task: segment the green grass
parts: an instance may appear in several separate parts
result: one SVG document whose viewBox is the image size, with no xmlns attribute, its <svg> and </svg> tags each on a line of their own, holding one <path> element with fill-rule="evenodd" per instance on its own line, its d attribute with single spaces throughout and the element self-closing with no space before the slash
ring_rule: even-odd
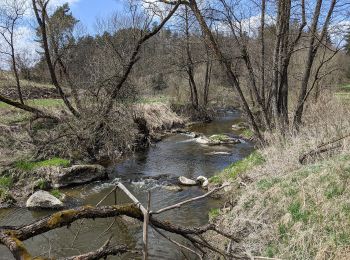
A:
<svg viewBox="0 0 350 260">
<path fill-rule="evenodd" d="M 237 175 L 245 172 L 257 166 L 262 164 L 266 161 L 263 157 L 259 152 L 256 151 L 252 153 L 247 157 L 230 165 L 217 175 L 213 176 L 209 179 L 210 182 L 215 183 L 221 183 L 226 180 L 229 179 L 234 179 L 238 176 Z"/>
<path fill-rule="evenodd" d="M 339 90 L 346 91 L 350 91 L 350 84 L 347 84 L 343 85 L 339 87 L 341 89 Z"/>
<path fill-rule="evenodd" d="M 62 197 L 62 193 L 57 189 L 54 189 L 50 191 L 50 194 L 57 198 L 58 199 L 60 199 Z"/>
<path fill-rule="evenodd" d="M 59 106 L 63 104 L 63 101 L 60 99 L 33 99 L 29 100 L 26 100 L 25 103 L 31 106 L 38 107 L 54 107 Z M 11 108 L 13 107 L 3 102 L 0 102 L 0 109 Z"/>
<path fill-rule="evenodd" d="M 1 177 L 0 178 L 0 187 L 3 188 L 8 189 L 12 186 L 13 182 L 12 178 L 9 176 L 3 176 Z"/>
<path fill-rule="evenodd" d="M 161 103 L 165 103 L 169 101 L 169 98 L 165 96 L 158 96 L 154 97 L 143 97 L 137 100 L 136 103 L 147 104 Z"/>
<path fill-rule="evenodd" d="M 211 208 L 208 214 L 209 216 L 209 219 L 214 219 L 220 215 L 220 209 L 216 208 L 212 208 L 212 210 Z"/>
<path fill-rule="evenodd" d="M 269 189 L 274 186 L 274 185 L 280 181 L 278 178 L 270 178 L 268 179 L 263 179 L 259 181 L 258 181 L 257 185 L 259 190 L 260 190 L 264 191 Z"/>
<path fill-rule="evenodd" d="M 292 216 L 293 221 L 297 222 L 300 221 L 307 222 L 309 216 L 309 212 L 308 211 L 303 209 L 301 204 L 299 201 L 295 201 L 289 205 L 288 210 L 289 212 Z"/>
<path fill-rule="evenodd" d="M 42 190 L 44 190 L 48 188 L 49 187 L 49 183 L 44 179 L 43 178 L 39 179 L 36 183 L 36 187 Z"/>
<path fill-rule="evenodd" d="M 261 154 L 257 152 L 254 152 L 242 160 L 236 162 L 232 164 L 227 168 L 224 170 L 227 171 L 230 178 L 235 178 L 239 173 L 243 173 L 252 168 L 265 162 L 265 160 Z"/>
<path fill-rule="evenodd" d="M 37 168 L 51 166 L 59 166 L 66 167 L 70 165 L 70 161 L 65 159 L 59 158 L 55 157 L 57 158 L 48 159 L 48 160 L 34 162 L 32 161 L 22 161 L 24 160 L 18 161 L 14 164 L 16 168 L 24 171 L 29 171 Z"/>
<path fill-rule="evenodd" d="M 254 135 L 253 131 L 252 131 L 249 129 L 245 129 L 241 134 L 242 137 L 248 139 L 252 138 Z"/>
</svg>

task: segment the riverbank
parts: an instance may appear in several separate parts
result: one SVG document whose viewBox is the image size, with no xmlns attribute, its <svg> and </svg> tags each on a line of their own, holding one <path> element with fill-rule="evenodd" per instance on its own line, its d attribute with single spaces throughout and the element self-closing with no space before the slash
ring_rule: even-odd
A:
<svg viewBox="0 0 350 260">
<path fill-rule="evenodd" d="M 90 164 L 92 168 L 96 164 L 105 164 L 107 161 L 93 162 L 87 161 L 83 158 L 72 156 L 62 158 L 55 156 L 42 157 L 36 158 L 37 151 L 35 146 L 30 143 L 34 141 L 27 130 L 28 124 L 28 120 L 24 117 L 22 120 L 9 122 L 0 125 L 0 129 L 3 134 L 1 137 L 0 160 L 0 207 L 6 207 L 19 205 L 23 205 L 26 198 L 36 190 L 40 189 L 52 191 L 58 193 L 54 189 L 58 187 L 54 182 L 55 174 L 67 179 L 64 175 L 70 174 L 70 169 L 74 167 L 85 166 L 87 175 L 92 175 L 89 177 L 80 176 L 71 177 L 66 182 L 70 180 L 72 185 L 77 185 L 80 177 L 82 185 L 91 181 L 103 179 L 107 173 L 96 176 L 88 171 Z M 153 143 L 160 141 L 163 137 L 169 135 L 171 129 L 175 129 L 184 128 L 188 119 L 173 112 L 168 104 L 158 103 L 146 104 L 139 103 L 134 105 L 135 128 L 139 130 L 133 136 L 134 140 L 128 142 L 134 146 L 127 149 L 119 151 L 118 159 L 130 155 L 132 152 L 144 149 Z M 1 115 L 4 120 L 14 113 L 25 113 L 6 106 L 1 108 Z M 49 134 L 53 129 L 43 121 L 41 126 L 35 126 L 45 130 Z M 52 106 L 50 110 L 57 111 L 59 107 Z M 13 143 L 14 140 L 21 140 L 21 142 Z M 30 123 L 29 127 L 34 127 Z M 102 170 L 107 172 L 107 169 Z"/>
<path fill-rule="evenodd" d="M 346 135 L 350 128 L 348 119 L 350 114 L 348 106 L 343 105 L 334 100 L 324 100 L 316 106 L 309 108 L 305 121 L 305 125 L 297 135 L 290 135 L 283 141 L 276 136 L 269 136 L 269 145 L 261 148 L 240 162 L 234 163 L 218 174 L 210 179 L 211 185 L 217 185 L 223 183 L 230 183 L 230 187 L 220 194 L 225 202 L 223 208 L 211 210 L 211 218 L 221 229 L 231 233 L 239 242 L 231 242 L 219 236 L 211 237 L 212 241 L 224 251 L 247 258 L 258 259 L 265 257 L 280 259 L 348 259 L 350 252 L 350 189 L 348 184 L 350 179 L 350 138 L 343 138 L 333 144 L 337 146 L 326 152 L 308 157 L 306 161 L 300 161 L 304 154 L 331 140 L 336 140 Z"/>
</svg>

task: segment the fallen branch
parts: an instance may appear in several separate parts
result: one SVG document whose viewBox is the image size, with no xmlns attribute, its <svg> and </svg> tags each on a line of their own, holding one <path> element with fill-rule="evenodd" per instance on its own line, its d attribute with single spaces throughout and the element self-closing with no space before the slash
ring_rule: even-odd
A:
<svg viewBox="0 0 350 260">
<path fill-rule="evenodd" d="M 169 241 L 176 245 L 180 248 L 184 249 L 198 256 L 198 258 L 202 260 L 203 258 L 199 253 L 184 245 L 178 242 L 167 236 L 162 232 L 156 228 L 157 227 L 152 226 L 155 231 L 163 237 Z"/>
<path fill-rule="evenodd" d="M 313 157 L 329 151 L 334 150 L 341 147 L 343 145 L 339 144 L 336 144 L 332 146 L 328 147 L 325 146 L 327 146 L 338 142 L 348 137 L 350 137 L 350 133 L 347 134 L 340 137 L 329 141 L 321 144 L 319 145 L 314 149 L 304 154 L 299 157 L 299 162 L 302 164 L 304 164 L 307 158 Z"/>
<path fill-rule="evenodd" d="M 92 260 L 104 258 L 110 255 L 120 255 L 129 252 L 137 252 L 135 251 L 130 251 L 128 247 L 124 245 L 112 246 L 110 245 L 111 237 L 102 247 L 95 251 L 90 252 L 85 254 L 64 258 L 59 259 L 62 260 Z"/>
<path fill-rule="evenodd" d="M 211 194 L 228 186 L 230 184 L 226 184 L 219 187 L 215 188 L 207 193 L 200 196 L 189 199 L 173 205 L 169 206 L 166 207 L 157 211 L 151 212 L 152 215 L 163 213 L 163 212 L 177 208 L 179 208 L 184 205 L 197 200 L 202 199 L 209 196 Z"/>
<path fill-rule="evenodd" d="M 13 100 L 7 98 L 2 95 L 0 95 L 0 101 L 5 103 L 9 105 L 31 113 L 38 117 L 43 118 L 53 119 L 58 121 L 59 120 L 58 118 L 43 111 L 34 107 L 29 106 Z"/>
<path fill-rule="evenodd" d="M 16 259 L 22 259 L 22 256 L 29 255 L 22 242 L 23 241 L 36 236 L 57 228 L 65 226 L 70 226 L 70 224 L 79 219 L 89 219 L 115 217 L 118 216 L 125 215 L 140 221 L 144 221 L 144 216 L 138 205 L 132 204 L 123 204 L 125 205 L 103 206 L 97 207 L 87 206 L 60 211 L 27 225 L 25 225 L 18 227 L 4 226 L 6 227 L 0 227 L 0 243 L 6 246 L 12 253 Z M 184 227 L 170 223 L 171 222 L 159 220 L 150 216 L 149 223 L 159 229 L 180 235 L 186 238 L 191 238 L 190 240 L 205 247 L 207 246 L 211 250 L 218 251 L 213 247 L 189 236 L 192 235 L 201 235 L 208 231 L 215 231 L 224 236 L 235 241 L 239 241 L 230 235 L 218 230 L 214 224 L 209 224 L 199 227 Z"/>
</svg>

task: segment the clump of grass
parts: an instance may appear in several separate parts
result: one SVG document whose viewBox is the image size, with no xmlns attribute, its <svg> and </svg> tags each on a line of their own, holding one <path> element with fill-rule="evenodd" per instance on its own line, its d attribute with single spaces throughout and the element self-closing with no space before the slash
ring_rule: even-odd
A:
<svg viewBox="0 0 350 260">
<path fill-rule="evenodd" d="M 247 139 L 251 139 L 254 135 L 253 131 L 252 131 L 249 129 L 245 129 L 241 134 L 242 137 Z"/>
<path fill-rule="evenodd" d="M 12 188 L 10 187 L 13 185 L 13 181 L 12 177 L 8 176 L 3 176 L 1 177 L 0 178 L 0 187 L 6 189 Z"/>
<path fill-rule="evenodd" d="M 49 188 L 49 184 L 48 181 L 42 178 L 40 178 L 36 183 L 36 185 L 35 186 L 40 189 L 43 190 L 47 189 Z"/>
<path fill-rule="evenodd" d="M 220 215 L 220 209 L 216 208 L 212 208 L 213 209 L 210 209 L 209 213 L 208 213 L 210 221 L 211 220 L 212 220 L 216 218 Z"/>
<path fill-rule="evenodd" d="M 265 161 L 264 157 L 258 152 L 256 151 L 252 153 L 247 157 L 242 160 L 236 162 L 232 164 L 224 170 L 228 175 L 229 178 L 235 178 L 239 173 L 243 173 L 251 169 L 256 166 L 263 164 Z"/>
<path fill-rule="evenodd" d="M 51 159 L 40 161 L 35 162 L 31 161 L 23 161 L 25 160 L 18 161 L 15 163 L 15 167 L 18 169 L 25 171 L 30 171 L 41 167 L 56 166 L 68 167 L 70 165 L 70 161 L 68 160 L 56 157 Z"/>
<path fill-rule="evenodd" d="M 259 152 L 255 151 L 245 158 L 232 164 L 227 167 L 221 172 L 220 173 L 209 178 L 209 182 L 217 184 L 221 184 L 222 183 L 226 180 L 232 180 L 236 178 L 238 174 L 244 173 L 245 172 L 263 163 L 264 163 L 265 159 L 264 158 Z"/>
<path fill-rule="evenodd" d="M 15 200 L 9 192 L 9 191 L 13 184 L 13 180 L 12 177 L 8 176 L 4 176 L 0 177 L 0 202 L 4 203 L 8 203 L 11 204 L 15 202 Z"/>
<path fill-rule="evenodd" d="M 209 180 L 210 183 L 218 184 L 222 183 L 222 179 L 221 176 L 217 175 L 215 175 L 209 178 Z"/>
<path fill-rule="evenodd" d="M 54 189 L 50 191 L 50 194 L 59 199 L 62 197 L 62 193 L 57 189 Z"/>
<path fill-rule="evenodd" d="M 268 178 L 260 180 L 257 184 L 258 189 L 263 190 L 267 190 L 274 186 L 274 184 L 278 183 L 279 181 L 279 179 L 277 178 Z"/>
</svg>

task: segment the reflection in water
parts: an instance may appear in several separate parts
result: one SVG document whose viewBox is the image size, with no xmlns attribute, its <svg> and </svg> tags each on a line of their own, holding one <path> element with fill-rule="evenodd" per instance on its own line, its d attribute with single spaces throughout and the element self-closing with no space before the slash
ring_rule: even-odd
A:
<svg viewBox="0 0 350 260">
<path fill-rule="evenodd" d="M 145 152 L 137 154 L 116 166 L 107 182 L 97 182 L 79 187 L 75 187 L 63 190 L 66 194 L 76 199 L 72 205 L 90 204 L 94 205 L 110 191 L 116 181 L 122 180 L 125 184 L 142 203 L 146 203 L 147 191 L 151 190 L 151 209 L 155 210 L 204 193 L 199 187 L 189 187 L 180 192 L 173 192 L 165 190 L 161 184 L 165 181 L 173 180 L 182 175 L 192 179 L 201 175 L 210 177 L 231 163 L 244 157 L 252 151 L 253 147 L 248 143 L 226 146 L 207 146 L 196 143 L 194 138 L 184 135 L 175 135 L 167 138 Z M 79 220 L 68 229 L 63 228 L 52 231 L 25 242 L 33 256 L 42 254 L 49 256 L 69 256 L 83 253 L 100 247 L 109 236 L 113 234 L 113 242 L 127 244 L 141 249 L 142 232 L 139 224 L 135 224 L 115 219 L 97 219 L 95 220 L 85 220 L 81 226 Z M 208 221 L 208 209 L 217 207 L 219 202 L 212 199 L 206 199 L 193 204 L 185 205 L 180 209 L 164 213 L 160 217 L 182 225 L 202 225 Z M 159 236 L 155 231 L 150 231 L 150 259 L 183 259 L 182 253 L 172 244 Z M 0 225 L 21 225 L 35 220 L 52 212 L 46 211 L 30 211 L 23 208 L 0 210 Z M 239 114 L 234 112 L 208 124 L 194 125 L 191 130 L 208 135 L 222 133 L 228 133 L 232 134 L 231 125 L 239 120 Z M 169 176 L 164 180 L 140 180 L 141 177 L 153 176 L 164 175 Z M 6 248 L 0 246 L 0 259 L 12 259 Z M 117 197 L 118 203 L 129 201 L 124 194 L 118 192 Z M 114 198 L 110 197 L 103 204 L 110 205 L 114 203 Z M 128 255 L 122 259 L 134 259 L 136 256 Z M 74 239 L 79 229 L 80 231 L 76 240 Z M 117 257 L 111 257 L 108 259 L 120 259 Z M 113 222 L 113 226 L 108 229 Z"/>
</svg>

